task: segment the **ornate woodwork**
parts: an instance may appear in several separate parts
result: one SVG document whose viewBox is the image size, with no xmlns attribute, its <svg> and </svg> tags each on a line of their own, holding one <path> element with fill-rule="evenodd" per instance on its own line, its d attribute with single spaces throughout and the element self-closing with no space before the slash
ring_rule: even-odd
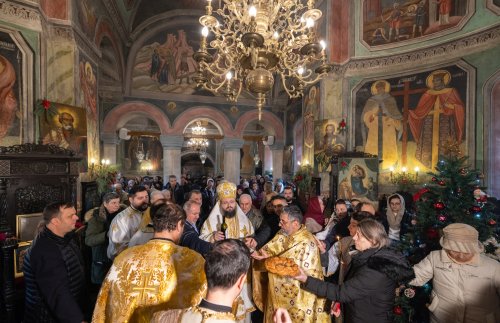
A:
<svg viewBox="0 0 500 323">
<path fill-rule="evenodd" d="M 76 185 L 79 174 L 78 169 L 78 164 L 81 158 L 75 156 L 75 152 L 51 145 L 24 144 L 0 148 L 0 251 L 2 260 L 0 282 L 0 322 L 15 322 L 20 321 L 20 317 L 16 318 L 14 279 L 14 250 L 17 246 L 17 239 L 14 234 L 16 226 L 16 215 L 42 212 L 44 207 L 51 202 L 62 201 L 71 201 L 76 204 Z"/>
</svg>

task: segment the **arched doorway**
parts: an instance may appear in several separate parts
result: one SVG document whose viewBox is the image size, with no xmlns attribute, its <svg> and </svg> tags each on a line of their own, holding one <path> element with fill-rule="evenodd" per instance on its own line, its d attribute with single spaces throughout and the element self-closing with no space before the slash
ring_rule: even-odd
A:
<svg viewBox="0 0 500 323">
<path fill-rule="evenodd" d="M 223 131 L 218 123 L 206 117 L 192 119 L 183 129 L 184 143 L 181 152 L 181 170 L 182 174 L 190 177 L 194 182 L 199 181 L 203 176 L 212 177 L 216 172 L 216 157 L 220 141 L 223 137 Z"/>
</svg>

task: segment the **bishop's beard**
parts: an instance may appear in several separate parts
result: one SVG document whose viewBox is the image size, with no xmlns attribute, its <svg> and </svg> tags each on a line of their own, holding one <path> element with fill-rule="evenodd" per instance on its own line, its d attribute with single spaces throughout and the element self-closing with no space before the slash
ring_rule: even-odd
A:
<svg viewBox="0 0 500 323">
<path fill-rule="evenodd" d="M 227 218 L 233 218 L 236 214 L 236 208 L 230 211 L 220 210 L 222 211 L 222 215 Z"/>
</svg>

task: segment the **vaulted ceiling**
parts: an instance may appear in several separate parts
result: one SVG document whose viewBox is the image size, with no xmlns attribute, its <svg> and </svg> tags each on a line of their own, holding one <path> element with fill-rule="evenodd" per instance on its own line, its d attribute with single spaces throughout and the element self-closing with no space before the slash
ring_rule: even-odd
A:
<svg viewBox="0 0 500 323">
<path fill-rule="evenodd" d="M 189 10 L 202 10 L 206 5 L 207 0 L 136 0 L 136 3 L 132 10 L 134 11 L 130 17 L 134 21 L 130 21 L 128 25 L 132 27 L 132 31 L 143 22 L 148 19 L 156 15 L 169 11 L 182 9 Z M 114 0 L 117 1 L 128 1 L 126 0 Z"/>
</svg>

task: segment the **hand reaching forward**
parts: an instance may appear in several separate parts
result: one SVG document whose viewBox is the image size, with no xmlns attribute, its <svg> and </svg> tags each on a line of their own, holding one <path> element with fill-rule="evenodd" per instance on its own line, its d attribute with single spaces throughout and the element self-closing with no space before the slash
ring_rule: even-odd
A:
<svg viewBox="0 0 500 323">
<path fill-rule="evenodd" d="M 270 256 L 263 250 L 261 249 L 256 251 L 251 254 L 252 258 L 256 259 L 257 260 L 262 260 L 267 258 Z"/>
</svg>

